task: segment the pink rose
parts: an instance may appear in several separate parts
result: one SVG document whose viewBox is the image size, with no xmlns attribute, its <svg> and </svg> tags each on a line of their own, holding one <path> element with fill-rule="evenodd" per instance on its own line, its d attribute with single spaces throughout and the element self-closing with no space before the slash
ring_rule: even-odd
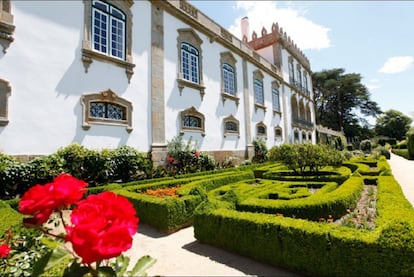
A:
<svg viewBox="0 0 414 277">
<path fill-rule="evenodd" d="M 119 196 L 111 192 L 104 192 L 97 195 L 89 195 L 86 199 L 79 202 L 77 207 L 72 211 L 71 218 L 72 225 L 67 227 L 67 232 L 66 241 L 70 241 L 76 254 L 82 258 L 82 263 L 86 264 L 90 264 L 94 262 L 119 256 L 123 252 L 129 249 L 132 245 L 132 237 L 137 232 L 139 219 L 136 216 L 136 212 L 133 206 L 125 197 Z"/>
</svg>

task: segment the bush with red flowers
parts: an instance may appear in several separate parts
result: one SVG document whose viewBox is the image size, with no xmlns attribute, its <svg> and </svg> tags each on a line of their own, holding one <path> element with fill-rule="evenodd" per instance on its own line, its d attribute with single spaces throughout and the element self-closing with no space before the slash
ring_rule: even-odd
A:
<svg viewBox="0 0 414 277">
<path fill-rule="evenodd" d="M 127 263 L 128 259 L 121 254 L 132 247 L 133 235 L 137 232 L 139 219 L 133 206 L 127 199 L 112 192 L 105 192 L 95 195 L 90 195 L 85 199 L 81 200 L 86 191 L 87 183 L 67 174 L 61 174 L 50 183 L 43 185 L 37 185 L 29 189 L 23 196 L 19 204 L 19 211 L 23 214 L 32 216 L 24 219 L 24 226 L 36 228 L 60 243 L 48 243 L 52 248 L 49 253 L 40 259 L 34 267 L 33 275 L 40 274 L 58 259 L 60 260 L 70 255 L 75 258 L 65 271 L 63 275 L 74 276 L 97 276 L 102 274 L 106 276 L 129 275 L 141 275 L 143 270 L 156 261 L 148 256 L 142 257 L 132 271 L 126 272 L 126 266 L 121 266 L 116 263 Z M 63 233 L 56 234 L 44 224 L 53 222 L 57 226 L 63 224 Z M 6 246 L 0 245 L 0 255 L 6 257 L 9 253 Z M 63 211 L 71 209 L 70 222 L 65 219 Z M 64 247 L 64 243 L 70 243 L 73 250 L 69 251 Z M 108 262 L 111 258 L 118 258 L 114 261 Z M 52 215 L 58 215 L 55 219 Z"/>
</svg>

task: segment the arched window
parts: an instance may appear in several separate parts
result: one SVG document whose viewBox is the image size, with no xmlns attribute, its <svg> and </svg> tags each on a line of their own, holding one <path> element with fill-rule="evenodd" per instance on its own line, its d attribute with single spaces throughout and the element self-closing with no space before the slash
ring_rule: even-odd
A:
<svg viewBox="0 0 414 277">
<path fill-rule="evenodd" d="M 239 136 L 240 135 L 239 126 L 239 121 L 232 115 L 229 116 L 223 119 L 224 131 L 224 137 L 228 136 L 229 135 L 235 135 Z"/>
<path fill-rule="evenodd" d="M 205 88 L 203 84 L 202 63 L 202 51 L 201 47 L 202 41 L 201 39 L 194 30 L 187 28 L 189 29 L 178 29 L 178 36 L 177 40 L 178 44 L 178 61 L 179 68 L 177 82 L 181 94 L 184 88 L 187 87 L 199 90 L 202 98 L 203 98 L 205 92 Z"/>
<path fill-rule="evenodd" d="M 132 15 L 131 8 L 134 1 L 119 1 L 109 0 L 105 1 L 97 0 L 91 1 L 83 1 L 85 6 L 85 28 L 84 39 L 82 45 L 82 60 L 85 68 L 85 72 L 88 72 L 89 67 L 94 59 L 111 63 L 124 68 L 129 82 L 135 66 L 132 62 Z"/>
<path fill-rule="evenodd" d="M 265 112 L 266 110 L 264 99 L 264 92 L 263 83 L 264 77 L 263 73 L 259 70 L 256 70 L 253 74 L 253 84 L 254 94 L 255 108 L 256 110 L 259 108 L 263 109 Z"/>
<path fill-rule="evenodd" d="M 276 126 L 274 130 L 275 132 L 275 138 L 281 138 L 282 136 L 282 128 L 278 126 L 277 127 Z"/>
<path fill-rule="evenodd" d="M 81 104 L 83 108 L 83 122 L 82 126 L 84 130 L 88 130 L 91 126 L 91 124 L 118 125 L 125 126 L 127 131 L 130 132 L 133 130 L 132 125 L 132 103 L 125 99 L 118 97 L 111 89 L 97 94 L 93 94 L 83 95 L 81 98 Z"/>
<path fill-rule="evenodd" d="M 281 112 L 280 105 L 279 85 L 275 80 L 273 83 L 272 81 L 272 93 L 273 111 L 275 113 L 279 113 Z"/>
<path fill-rule="evenodd" d="M 181 128 L 180 133 L 184 135 L 184 132 L 200 132 L 204 137 L 205 133 L 204 120 L 205 120 L 204 115 L 199 112 L 193 107 L 190 108 L 185 110 L 180 113 Z"/>
<path fill-rule="evenodd" d="M 256 133 L 257 137 L 265 138 L 266 140 L 267 136 L 267 129 L 266 125 L 262 122 L 260 122 L 256 124 Z"/>
</svg>

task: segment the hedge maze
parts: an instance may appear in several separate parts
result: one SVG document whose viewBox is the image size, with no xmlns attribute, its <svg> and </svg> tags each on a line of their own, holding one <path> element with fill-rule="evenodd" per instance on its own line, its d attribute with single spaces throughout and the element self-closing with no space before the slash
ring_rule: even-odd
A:
<svg viewBox="0 0 414 277">
<path fill-rule="evenodd" d="M 186 226 L 193 225 L 196 239 L 201 242 L 232 251 L 272 265 L 283 267 L 302 274 L 314 276 L 414 276 L 414 211 L 411 205 L 406 199 L 399 185 L 392 176 L 389 166 L 385 159 L 371 160 L 360 158 L 335 167 L 329 166 L 322 168 L 318 173 L 296 175 L 282 164 L 274 163 L 251 165 L 217 171 L 133 182 L 125 184 L 114 184 L 102 187 L 91 188 L 89 193 L 95 193 L 105 190 L 111 190 L 128 198 L 133 204 L 141 221 L 167 233 L 174 232 Z M 335 223 L 356 208 L 366 185 L 376 186 L 376 208 L 375 227 L 371 230 L 359 229 Z M 162 198 L 147 194 L 147 190 L 167 189 L 174 188 L 176 196 Z"/>
<path fill-rule="evenodd" d="M 266 263 L 287 268 L 306 275 L 329 276 L 414 276 L 414 212 L 410 204 L 405 198 L 399 185 L 391 175 L 389 167 L 384 158 L 377 161 L 367 160 L 348 162 L 339 167 L 325 167 L 317 174 L 297 176 L 280 164 L 269 164 L 255 167 L 249 166 L 206 174 L 182 176 L 182 178 L 142 184 L 137 183 L 115 191 L 129 198 L 134 204 L 141 220 L 165 232 L 170 233 L 193 223 L 195 236 L 199 241 L 242 254 Z M 365 185 L 377 185 L 377 191 L 375 229 L 371 230 L 358 229 L 331 223 L 321 219 L 331 219 L 332 222 L 344 216 L 351 210 L 355 208 Z M 178 197 L 160 198 L 144 194 L 146 189 L 177 187 Z"/>
</svg>

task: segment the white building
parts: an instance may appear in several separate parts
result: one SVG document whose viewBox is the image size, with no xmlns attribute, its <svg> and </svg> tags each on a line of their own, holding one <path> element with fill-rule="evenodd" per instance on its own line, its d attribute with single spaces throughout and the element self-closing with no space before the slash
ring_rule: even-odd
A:
<svg viewBox="0 0 414 277">
<path fill-rule="evenodd" d="M 241 41 L 186 1 L 113 1 L 109 0 L 77 1 L 18 1 L 2 0 L 0 4 L 0 151 L 14 155 L 39 155 L 51 153 L 74 142 L 96 149 L 129 145 L 141 151 L 151 152 L 154 161 L 161 161 L 165 158 L 167 142 L 179 134 L 197 143 L 199 149 L 221 160 L 224 156 L 253 157 L 252 141 L 259 137 L 265 139 L 268 148 L 283 143 L 315 141 L 315 117 L 309 61 L 276 23 L 267 32 L 264 27 L 259 37 L 255 32 L 250 40 L 245 35 Z M 243 19 L 246 30 L 247 19 Z"/>
</svg>

